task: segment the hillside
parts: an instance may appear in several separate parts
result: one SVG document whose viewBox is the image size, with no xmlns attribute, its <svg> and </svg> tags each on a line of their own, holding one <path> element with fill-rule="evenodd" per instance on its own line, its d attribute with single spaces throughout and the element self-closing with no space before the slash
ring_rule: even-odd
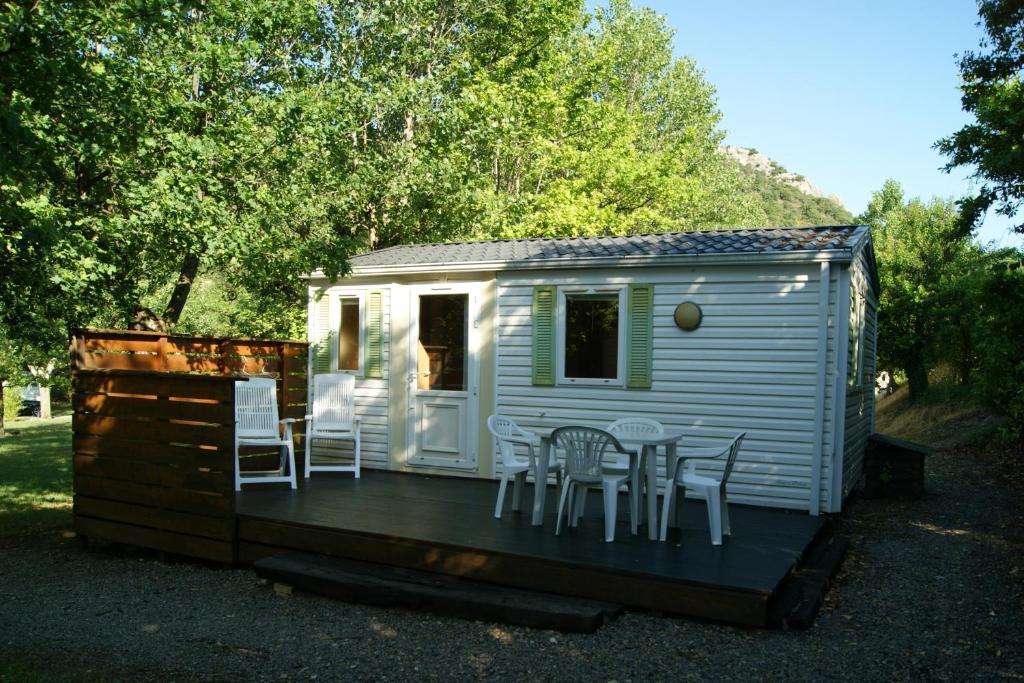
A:
<svg viewBox="0 0 1024 683">
<path fill-rule="evenodd" d="M 763 209 L 766 215 L 765 225 L 798 226 L 848 224 L 853 222 L 853 216 L 841 203 L 836 195 L 826 195 L 804 176 L 789 172 L 775 161 L 753 149 L 725 145 L 721 150 L 723 155 L 735 163 L 740 172 L 752 201 Z"/>
</svg>

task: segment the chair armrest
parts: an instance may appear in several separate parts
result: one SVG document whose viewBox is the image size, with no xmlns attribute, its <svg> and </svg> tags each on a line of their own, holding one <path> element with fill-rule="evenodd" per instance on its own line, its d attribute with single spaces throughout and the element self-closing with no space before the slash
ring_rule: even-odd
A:
<svg viewBox="0 0 1024 683">
<path fill-rule="evenodd" d="M 287 418 L 279 420 L 282 425 L 283 424 L 295 423 L 297 420 L 294 418 Z"/>
<path fill-rule="evenodd" d="M 354 418 L 353 419 L 353 426 L 354 430 L 358 430 L 360 426 L 361 422 L 361 418 L 360 417 L 356 417 Z"/>
<path fill-rule="evenodd" d="M 715 447 L 704 447 L 700 448 L 681 449 L 677 451 L 677 458 L 690 459 L 712 459 L 720 457 L 728 453 L 729 448 Z"/>
<path fill-rule="evenodd" d="M 311 414 L 307 414 L 304 416 L 304 420 L 306 421 L 310 421 L 313 419 L 313 415 Z"/>
<path fill-rule="evenodd" d="M 539 441 L 539 437 L 535 433 L 525 429 L 521 427 L 518 427 L 519 437 L 530 440 L 535 442 Z M 516 437 L 512 437 L 513 439 Z"/>
</svg>

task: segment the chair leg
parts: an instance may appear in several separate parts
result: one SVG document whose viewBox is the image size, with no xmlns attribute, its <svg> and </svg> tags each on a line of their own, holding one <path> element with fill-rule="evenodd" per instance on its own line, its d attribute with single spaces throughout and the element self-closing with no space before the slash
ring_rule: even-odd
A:
<svg viewBox="0 0 1024 683">
<path fill-rule="evenodd" d="M 236 442 L 234 450 L 235 480 L 235 491 L 237 492 L 241 491 L 241 474 L 239 452 L 239 447 Z"/>
<path fill-rule="evenodd" d="M 566 478 L 563 483 L 558 506 L 556 528 L 556 535 L 560 535 L 563 517 L 567 498 L 573 485 L 573 482 L 571 478 Z"/>
<path fill-rule="evenodd" d="M 500 518 L 502 512 L 503 504 L 506 493 L 508 481 L 508 472 L 503 471 L 499 487 L 499 490 L 494 513 L 495 518 Z"/>
<path fill-rule="evenodd" d="M 731 536 L 731 531 L 728 507 L 728 504 L 726 492 L 722 489 L 720 496 L 722 534 L 727 536 Z"/>
<path fill-rule="evenodd" d="M 640 489 L 639 481 L 635 487 L 631 483 L 628 487 L 628 491 L 630 502 L 630 527 L 632 535 L 638 535 L 639 511 L 639 500 L 642 494 Z"/>
<path fill-rule="evenodd" d="M 704 490 L 709 520 L 710 533 L 712 545 L 722 545 L 722 530 L 721 507 L 718 487 L 715 487 Z"/>
<path fill-rule="evenodd" d="M 289 478 L 291 490 L 297 489 L 297 476 L 295 463 L 294 446 L 293 442 L 290 441 L 286 447 L 287 451 Z"/>
<path fill-rule="evenodd" d="M 614 542 L 617 510 L 618 486 L 610 482 L 603 482 L 605 529 L 605 542 Z"/>
<path fill-rule="evenodd" d="M 305 445 L 304 452 L 305 456 L 304 467 L 304 478 L 308 479 L 310 477 L 311 469 L 311 444 L 313 439 L 307 436 L 305 439 Z"/>
<path fill-rule="evenodd" d="M 525 487 L 526 474 L 525 472 L 520 472 L 515 475 L 513 490 L 513 510 L 518 512 L 521 508 L 520 502 L 522 489 Z"/>
<path fill-rule="evenodd" d="M 638 467 L 635 469 L 631 469 L 629 482 L 630 496 L 630 510 L 633 527 L 633 533 L 636 534 L 636 526 L 641 518 L 642 498 L 640 468 L 638 459 Z"/>
<path fill-rule="evenodd" d="M 669 482 L 673 482 L 676 481 L 676 472 L 678 468 L 679 460 L 676 458 L 667 458 L 666 467 L 666 489 L 669 485 Z M 673 524 L 676 524 L 676 511 L 678 503 L 677 497 L 673 496 L 670 513 Z"/>
<path fill-rule="evenodd" d="M 683 529 L 683 518 L 685 509 L 686 491 L 686 487 L 680 485 L 677 487 L 683 489 L 680 491 L 676 491 L 672 503 L 672 513 L 673 523 L 676 528 Z"/>
<path fill-rule="evenodd" d="M 571 509 L 571 526 L 576 527 L 585 510 L 587 494 L 590 489 L 586 486 L 577 486 L 575 494 L 574 502 Z"/>
<path fill-rule="evenodd" d="M 667 529 L 668 521 L 672 507 L 672 503 L 676 486 L 674 482 L 670 480 L 665 484 L 662 516 L 660 526 L 659 541 L 665 541 L 667 536 Z"/>
<path fill-rule="evenodd" d="M 354 478 L 360 478 L 360 447 L 361 445 L 360 432 L 357 428 L 354 438 L 354 465 L 355 469 L 354 474 Z"/>
</svg>

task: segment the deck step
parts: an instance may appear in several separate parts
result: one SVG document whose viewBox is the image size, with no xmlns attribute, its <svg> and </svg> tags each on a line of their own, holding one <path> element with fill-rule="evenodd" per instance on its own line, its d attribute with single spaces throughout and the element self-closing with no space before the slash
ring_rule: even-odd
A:
<svg viewBox="0 0 1024 683">
<path fill-rule="evenodd" d="M 850 544 L 849 537 L 832 533 L 831 523 L 809 548 L 800 564 L 787 579 L 776 596 L 769 620 L 769 625 L 779 627 L 798 630 L 808 629 L 813 624 L 825 594 L 838 570 Z"/>
<path fill-rule="evenodd" d="M 257 561 L 252 565 L 259 577 L 306 591 L 356 603 L 414 608 L 437 614 L 568 632 L 592 633 L 606 621 L 618 617 L 623 606 L 598 601 L 492 585 L 449 576 L 383 565 L 295 552 L 275 555 Z"/>
</svg>

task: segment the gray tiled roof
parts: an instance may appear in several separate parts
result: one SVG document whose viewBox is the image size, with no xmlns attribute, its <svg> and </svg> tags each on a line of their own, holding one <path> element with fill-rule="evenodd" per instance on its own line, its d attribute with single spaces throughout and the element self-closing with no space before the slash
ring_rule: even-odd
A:
<svg viewBox="0 0 1024 683">
<path fill-rule="evenodd" d="M 543 261 L 575 261 L 580 259 L 641 256 L 646 257 L 715 254 L 751 254 L 839 250 L 852 247 L 859 237 L 858 229 L 863 226 L 831 226 L 804 228 L 774 228 L 689 232 L 579 238 L 545 238 L 401 245 L 355 256 L 350 260 L 354 269 L 480 263 L 528 264 Z"/>
</svg>

